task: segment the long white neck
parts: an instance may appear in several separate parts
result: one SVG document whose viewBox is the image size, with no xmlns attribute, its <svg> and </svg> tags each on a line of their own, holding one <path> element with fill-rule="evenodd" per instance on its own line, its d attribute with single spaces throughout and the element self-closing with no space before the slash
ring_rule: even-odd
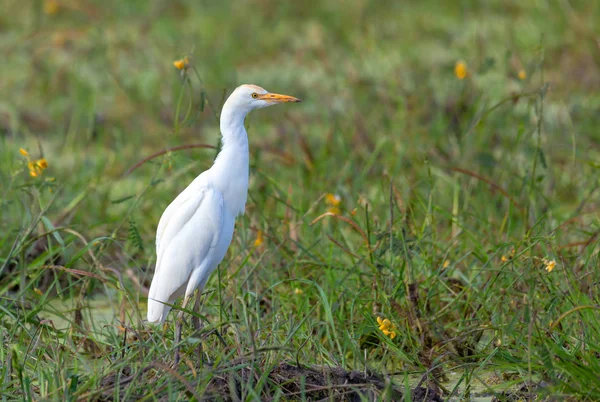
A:
<svg viewBox="0 0 600 402">
<path fill-rule="evenodd" d="M 213 184 L 223 195 L 226 202 L 225 208 L 235 215 L 243 214 L 247 197 L 249 177 L 249 150 L 247 133 L 244 126 L 244 121 L 247 111 L 243 111 L 226 102 L 222 110 L 220 121 L 220 128 L 222 136 L 222 147 L 210 170 L 214 179 Z"/>
</svg>

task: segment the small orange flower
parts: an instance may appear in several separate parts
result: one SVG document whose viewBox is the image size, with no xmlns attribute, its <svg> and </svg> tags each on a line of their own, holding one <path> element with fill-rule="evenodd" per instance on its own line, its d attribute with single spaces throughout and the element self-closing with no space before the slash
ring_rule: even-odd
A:
<svg viewBox="0 0 600 402">
<path fill-rule="evenodd" d="M 187 69 L 189 65 L 189 61 L 188 57 L 186 57 L 183 59 L 177 60 L 173 62 L 173 64 L 177 69 L 182 70 Z"/>
<path fill-rule="evenodd" d="M 340 196 L 336 194 L 329 193 L 325 196 L 326 202 L 330 205 L 335 206 L 339 206 L 339 205 L 341 201 L 341 197 Z"/>
<path fill-rule="evenodd" d="M 47 160 L 44 158 L 40 159 L 36 162 L 36 163 L 38 167 L 42 169 L 42 170 L 47 168 L 48 166 Z"/>
<path fill-rule="evenodd" d="M 21 148 L 20 153 L 28 159 L 27 166 L 31 177 L 39 177 L 48 166 L 48 161 L 44 158 L 39 159 L 34 161 L 30 160 L 29 155 L 25 150 Z"/>
<path fill-rule="evenodd" d="M 260 246 L 264 241 L 264 237 L 263 232 L 259 230 L 257 234 L 257 236 L 255 240 L 254 245 L 256 247 Z"/>
<path fill-rule="evenodd" d="M 379 327 L 383 334 L 393 339 L 396 337 L 395 327 L 391 322 L 389 319 L 383 319 L 380 317 L 376 317 Z"/>
<path fill-rule="evenodd" d="M 545 270 L 549 273 L 554 269 L 556 265 L 556 261 L 554 260 L 549 260 L 545 258 L 542 260 L 545 266 Z"/>
<path fill-rule="evenodd" d="M 463 61 L 457 61 L 454 68 L 454 73 L 456 77 L 460 80 L 463 80 L 468 74 L 467 66 L 465 62 Z"/>
<path fill-rule="evenodd" d="M 339 206 L 341 202 L 341 198 L 340 196 L 336 194 L 328 193 L 325 197 L 325 201 L 330 207 L 328 210 L 328 212 L 338 215 L 341 212 Z"/>
<path fill-rule="evenodd" d="M 504 255 L 502 255 L 501 260 L 503 263 L 507 262 L 512 259 L 513 259 L 515 254 L 515 250 L 516 249 L 512 248 L 510 254 L 508 256 Z"/>
<path fill-rule="evenodd" d="M 524 69 L 520 69 L 517 75 L 520 80 L 525 80 L 527 76 L 526 71 Z"/>
</svg>

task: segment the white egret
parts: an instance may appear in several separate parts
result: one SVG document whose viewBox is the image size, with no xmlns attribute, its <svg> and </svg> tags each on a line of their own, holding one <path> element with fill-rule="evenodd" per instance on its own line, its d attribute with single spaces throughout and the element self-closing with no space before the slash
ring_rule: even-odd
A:
<svg viewBox="0 0 600 402">
<path fill-rule="evenodd" d="M 148 297 L 148 322 L 163 323 L 170 309 L 167 304 L 172 304 L 184 294 L 183 309 L 197 288 L 198 292 L 197 301 L 211 274 L 222 260 L 232 240 L 235 218 L 244 212 L 248 189 L 249 171 L 249 150 L 247 133 L 244 126 L 245 117 L 251 110 L 288 102 L 301 102 L 296 97 L 271 93 L 256 85 L 240 85 L 229 97 L 223 106 L 220 118 L 220 129 L 222 137 L 222 147 L 211 168 L 201 174 L 173 200 L 164 212 L 159 222 L 156 237 L 157 262 Z M 181 315 L 177 321 L 176 346 L 181 342 Z M 178 361 L 178 345 L 174 361 Z"/>
</svg>

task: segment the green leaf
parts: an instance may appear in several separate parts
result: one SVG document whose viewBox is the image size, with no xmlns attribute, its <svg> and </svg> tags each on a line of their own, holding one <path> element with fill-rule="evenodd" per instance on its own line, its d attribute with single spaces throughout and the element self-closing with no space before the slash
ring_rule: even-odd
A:
<svg viewBox="0 0 600 402">
<path fill-rule="evenodd" d="M 135 195 L 131 195 L 127 196 L 114 200 L 111 201 L 112 204 L 117 204 L 122 203 L 126 201 L 135 197 L 137 195 L 133 194 Z"/>
<path fill-rule="evenodd" d="M 60 234 L 56 229 L 53 224 L 46 216 L 42 216 L 41 219 L 43 223 L 46 228 L 53 236 L 62 247 L 66 247 L 64 241 L 60 235 Z"/>
<path fill-rule="evenodd" d="M 133 218 L 129 217 L 129 221 L 128 238 L 134 245 L 138 250 L 142 252 L 144 251 L 144 247 L 142 238 L 137 228 L 137 226 Z"/>
</svg>

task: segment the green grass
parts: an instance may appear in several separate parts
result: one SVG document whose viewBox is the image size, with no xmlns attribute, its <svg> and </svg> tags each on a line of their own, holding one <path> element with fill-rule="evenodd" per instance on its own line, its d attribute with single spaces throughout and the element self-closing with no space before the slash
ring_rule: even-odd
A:
<svg viewBox="0 0 600 402">
<path fill-rule="evenodd" d="M 287 382 L 283 362 L 308 368 L 333 367 L 390 376 L 396 390 L 403 392 L 420 380 L 446 388 L 455 399 L 497 394 L 529 381 L 543 384 L 534 393 L 583 400 L 600 400 L 599 250 L 600 216 L 600 58 L 598 29 L 600 3 L 579 1 L 522 2 L 502 0 L 441 5 L 436 2 L 304 2 L 246 1 L 230 5 L 190 1 L 57 1 L 57 12 L 44 12 L 47 1 L 7 1 L 0 16 L 0 208 L 0 389 L 3 400 L 191 399 L 215 391 L 225 400 L 312 400 L 309 377 Z M 145 300 L 154 265 L 154 234 L 163 209 L 195 176 L 210 166 L 216 150 L 188 146 L 194 144 L 219 145 L 217 116 L 225 96 L 243 82 L 303 98 L 304 103 L 254 112 L 247 120 L 251 152 L 251 180 L 246 214 L 238 220 L 231 249 L 204 291 L 201 313 L 206 323 L 200 334 L 184 328 L 183 363 L 172 369 L 174 313 L 164 328 L 144 326 Z M 28 150 L 33 161 L 44 156 L 50 166 L 33 179 L 19 148 Z M 348 390 L 326 377 L 318 398 L 340 399 Z M 397 330 L 393 341 L 378 330 L 377 317 L 388 318 Z M 388 382 L 362 398 L 396 399 Z M 185 80 L 171 62 L 186 55 L 193 65 Z M 127 170 L 152 154 L 177 146 L 188 147 L 147 160 L 132 172 Z M 340 196 L 337 216 L 329 216 L 328 193 Z M 461 81 L 454 74 L 454 63 L 463 60 L 469 75 Z M 546 272 L 544 260 L 557 262 L 552 272 Z M 203 360 L 196 355 L 197 345 L 203 346 Z"/>
</svg>

